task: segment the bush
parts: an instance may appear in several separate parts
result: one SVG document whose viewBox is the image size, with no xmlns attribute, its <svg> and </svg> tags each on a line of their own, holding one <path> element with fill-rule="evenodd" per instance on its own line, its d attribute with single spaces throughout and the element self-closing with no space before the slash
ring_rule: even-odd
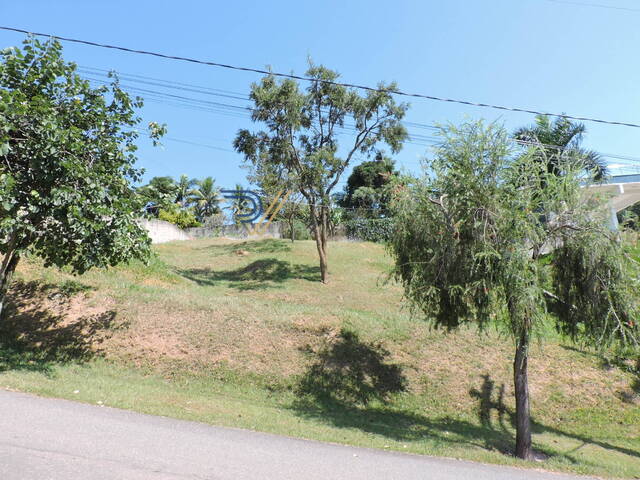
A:
<svg viewBox="0 0 640 480">
<path fill-rule="evenodd" d="M 307 226 L 303 222 L 299 220 L 295 220 L 293 226 L 294 240 L 308 240 L 312 238 L 311 234 Z M 292 239 L 290 224 L 285 221 L 281 222 L 282 228 L 282 238 L 287 239 Z"/>
<path fill-rule="evenodd" d="M 384 218 L 372 219 L 359 217 L 346 222 L 345 223 L 347 237 L 351 239 L 381 243 L 386 242 L 390 239 L 393 229 L 393 218 Z"/>
<path fill-rule="evenodd" d="M 202 219 L 202 227 L 207 228 L 214 230 L 218 235 L 222 230 L 224 226 L 226 221 L 225 216 L 222 212 L 219 212 L 206 217 Z"/>
<path fill-rule="evenodd" d="M 183 229 L 192 227 L 196 227 L 200 226 L 200 221 L 199 223 L 192 211 L 188 210 L 182 210 L 177 208 L 169 210 L 165 209 L 161 209 L 158 215 L 158 219 L 172 223 Z"/>
</svg>

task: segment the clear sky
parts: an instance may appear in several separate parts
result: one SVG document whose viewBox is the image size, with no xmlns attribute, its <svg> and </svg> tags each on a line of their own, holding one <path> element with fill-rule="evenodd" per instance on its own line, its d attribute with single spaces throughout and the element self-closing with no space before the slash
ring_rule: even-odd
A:
<svg viewBox="0 0 640 480">
<path fill-rule="evenodd" d="M 275 71 L 304 74 L 308 57 L 340 72 L 343 81 L 375 86 L 379 81 L 397 81 L 402 90 L 430 95 L 636 123 L 640 123 L 640 0 L 537 0 L 311 1 L 164 1 L 0 0 L 0 25 L 254 68 L 270 67 Z M 242 98 L 259 75 L 65 43 L 65 57 L 85 68 L 110 70 L 217 89 L 214 95 L 123 80 L 124 85 L 163 92 L 165 96 L 150 95 L 142 113 L 145 121 L 165 122 L 170 130 L 162 148 L 152 148 L 147 140 L 140 140 L 139 165 L 146 169 L 146 178 L 157 175 L 213 176 L 220 187 L 232 187 L 237 182 L 247 185 L 240 155 L 232 151 L 232 141 L 239 128 L 253 128 L 247 114 L 232 107 L 189 102 L 197 108 L 185 107 L 183 100 L 166 94 L 243 107 L 249 103 Z M 436 122 L 461 122 L 471 117 L 502 121 L 510 130 L 533 122 L 533 115 L 414 99 L 405 120 L 430 125 Z M 640 129 L 587 123 L 586 146 L 605 153 L 640 157 Z M 408 171 L 418 171 L 420 158 L 428 154 L 431 130 L 409 127 L 415 138 L 394 159 Z M 0 47 L 20 44 L 24 35 L 0 31 Z"/>
</svg>

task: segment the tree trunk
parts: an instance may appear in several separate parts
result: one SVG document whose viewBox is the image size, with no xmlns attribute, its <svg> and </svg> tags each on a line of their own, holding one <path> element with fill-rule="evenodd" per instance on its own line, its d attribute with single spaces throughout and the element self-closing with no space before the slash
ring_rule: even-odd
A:
<svg viewBox="0 0 640 480">
<path fill-rule="evenodd" d="M 311 206 L 311 214 L 313 225 L 314 235 L 319 256 L 321 280 L 322 283 L 328 283 L 327 258 L 327 253 L 326 248 L 327 238 L 325 214 L 324 207 L 320 207 L 319 216 L 315 206 Z"/>
<path fill-rule="evenodd" d="M 289 221 L 291 239 L 292 244 L 295 240 L 294 221 L 292 216 Z"/>
<path fill-rule="evenodd" d="M 5 255 L 0 266 L 0 321 L 4 318 L 6 294 L 8 290 L 12 277 L 20 258 L 18 253 L 14 250 L 10 250 Z"/>
<path fill-rule="evenodd" d="M 514 363 L 514 380 L 516 404 L 516 456 L 522 459 L 529 460 L 534 460 L 532 446 L 528 378 L 528 356 L 529 336 L 528 331 L 525 330 L 517 341 Z"/>
<path fill-rule="evenodd" d="M 321 282 L 326 284 L 328 282 L 327 259 L 326 251 L 324 247 L 321 243 L 321 241 L 316 241 L 319 255 L 320 265 Z"/>
</svg>

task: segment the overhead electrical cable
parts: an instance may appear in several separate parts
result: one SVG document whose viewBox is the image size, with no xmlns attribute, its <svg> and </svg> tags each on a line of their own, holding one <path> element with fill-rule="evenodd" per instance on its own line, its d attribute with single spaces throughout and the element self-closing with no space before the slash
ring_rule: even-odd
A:
<svg viewBox="0 0 640 480">
<path fill-rule="evenodd" d="M 247 94 L 186 83 L 128 73 L 116 72 L 120 78 L 135 82 L 148 83 L 167 88 L 192 91 L 196 93 L 207 91 L 206 93 L 212 95 L 220 95 L 244 100 L 249 98 Z M 420 146 L 429 146 L 441 140 L 437 137 L 409 132 L 410 139 L 408 143 Z M 441 127 L 417 122 L 401 121 L 407 127 L 418 128 L 435 131 L 439 131 Z M 81 67 L 79 70 L 109 78 L 108 70 L 100 69 L 93 67 Z M 598 152 L 604 157 L 625 160 L 640 161 L 640 157 L 628 156 Z M 515 140 L 516 143 L 523 145 L 534 145 L 565 150 L 565 147 L 521 140 Z M 168 93 L 144 89 L 137 89 L 137 87 L 131 87 L 132 91 L 140 91 L 146 94 L 145 99 L 149 99 L 148 94 L 173 96 Z M 236 109 L 244 108 L 249 112 L 253 111 L 250 106 L 245 107 L 215 102 L 218 106 Z M 199 102 L 207 102 L 207 101 L 191 97 L 177 96 L 195 105 Z M 345 124 L 343 128 L 355 132 L 354 125 Z M 105 80 L 89 78 L 91 80 L 106 84 L 111 83 Z M 428 145 L 416 142 L 412 140 L 429 142 Z M 232 115 L 241 118 L 247 115 Z M 199 108 L 199 110 L 210 111 L 207 109 Z M 183 106 L 176 103 L 171 105 Z M 223 113 L 216 110 L 214 113 Z"/>
<path fill-rule="evenodd" d="M 528 108 L 513 107 L 441 97 L 392 89 L 385 89 L 356 84 L 316 79 L 299 75 L 288 74 L 261 69 L 226 64 L 187 57 L 171 55 L 157 52 L 136 49 L 61 36 L 48 33 L 34 32 L 28 30 L 5 26 L 0 26 L 1 30 L 11 31 L 30 35 L 54 38 L 68 42 L 121 51 L 167 59 L 228 69 L 269 75 L 303 81 L 316 82 L 374 92 L 388 93 L 406 97 L 419 98 L 436 101 L 460 104 L 477 107 L 533 114 L 537 115 L 561 117 L 574 120 L 593 122 L 604 124 L 624 126 L 635 128 L 640 128 L 640 124 L 628 122 L 607 120 L 589 117 L 570 115 L 563 113 L 553 113 L 540 111 Z"/>
<path fill-rule="evenodd" d="M 613 5 L 609 5 L 592 3 L 581 2 L 568 0 L 547 0 L 547 1 L 555 3 L 568 5 L 581 6 L 600 8 L 633 12 L 640 12 L 640 9 Z"/>
</svg>

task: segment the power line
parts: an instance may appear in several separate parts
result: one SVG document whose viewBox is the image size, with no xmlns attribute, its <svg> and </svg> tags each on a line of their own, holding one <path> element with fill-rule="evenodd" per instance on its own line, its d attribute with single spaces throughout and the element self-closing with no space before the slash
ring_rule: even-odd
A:
<svg viewBox="0 0 640 480">
<path fill-rule="evenodd" d="M 252 108 L 247 106 L 240 106 L 171 94 L 154 90 L 144 89 L 126 85 L 121 85 L 123 89 L 132 93 L 140 93 L 145 95 L 145 100 L 202 111 L 222 114 L 239 118 L 247 118 L 252 110 Z M 438 142 L 439 138 L 429 135 L 416 134 L 409 132 L 410 139 L 406 143 L 418 146 L 431 146 Z M 566 149 L 567 147 L 523 140 L 514 140 L 514 142 L 523 145 L 546 147 L 561 150 Z M 628 160 L 640 162 L 640 157 L 628 156 L 598 152 L 604 157 L 622 160 Z M 436 126 L 412 122 L 402 122 L 407 126 L 435 130 L 439 130 Z M 351 133 L 356 132 L 353 125 L 346 124 L 345 127 L 340 127 L 343 131 Z M 90 81 L 94 81 L 102 84 L 109 83 L 103 80 L 90 78 Z M 176 99 L 178 103 L 164 100 L 167 98 L 171 100 Z"/>
<path fill-rule="evenodd" d="M 209 95 L 241 100 L 249 100 L 249 96 L 245 94 L 189 84 L 180 82 L 170 81 L 130 74 L 126 74 L 118 72 L 118 77 L 125 80 L 155 86 L 183 91 L 187 91 Z M 85 67 L 80 67 L 77 71 L 83 74 L 102 76 L 109 79 L 108 71 L 94 71 Z"/>
<path fill-rule="evenodd" d="M 250 106 L 241 106 L 182 96 L 159 91 L 140 88 L 122 84 L 120 87 L 125 91 L 135 95 L 138 94 L 144 95 L 144 100 L 168 105 L 231 116 L 237 118 L 248 118 L 253 110 Z M 432 136 L 410 133 L 409 138 L 405 143 L 414 145 L 427 147 L 432 145 L 438 139 Z M 337 128 L 346 135 L 352 135 L 357 132 L 354 125 L 346 124 Z M 97 82 L 101 84 L 108 84 L 109 82 L 104 80 L 91 78 L 86 77 L 92 82 Z"/>
<path fill-rule="evenodd" d="M 231 116 L 238 118 L 247 118 L 251 108 L 213 102 L 188 97 L 178 96 L 161 92 L 135 88 L 122 85 L 123 89 L 132 93 L 139 92 L 143 92 L 147 95 L 153 95 L 153 97 L 145 97 L 145 101 L 155 101 L 162 104 L 172 105 L 180 107 Z M 409 134 L 410 139 L 405 142 L 417 146 L 430 147 L 437 144 L 440 139 L 434 136 L 414 134 Z M 570 147 L 550 144 L 534 141 L 512 139 L 513 142 L 522 146 L 533 146 L 549 148 L 557 150 L 572 150 Z M 631 163 L 628 165 L 636 165 L 640 164 L 640 157 L 636 157 L 627 155 L 622 155 L 598 152 L 603 158 L 607 158 L 638 163 Z M 170 140 L 181 141 L 185 143 L 232 152 L 233 150 L 215 147 L 195 142 L 190 142 L 182 139 L 178 140 L 165 137 Z M 412 122 L 402 122 L 407 125 L 437 130 L 437 127 L 429 125 Z M 353 125 L 347 125 L 341 128 L 345 133 L 342 134 L 349 135 L 356 131 Z M 169 102 L 165 101 L 163 95 L 167 95 L 170 97 L 178 97 L 182 103 Z M 220 108 L 216 107 L 200 106 L 199 103 L 220 105 Z M 247 111 L 246 113 L 237 111 L 237 109 L 243 109 Z M 103 83 L 107 83 L 101 80 L 91 80 Z M 422 143 L 411 140 L 413 139 L 428 143 Z M 221 107 L 230 107 L 229 111 Z"/>
<path fill-rule="evenodd" d="M 171 105 L 223 114 L 240 118 L 246 118 L 248 113 L 254 110 L 248 106 L 240 106 L 175 95 L 164 92 L 122 85 L 124 89 L 129 89 L 133 92 L 140 92 L 145 94 L 145 100 L 155 101 Z M 128 73 L 116 72 L 120 78 L 129 79 L 129 81 L 155 85 L 166 88 L 184 90 L 211 95 L 229 97 L 242 100 L 248 100 L 249 96 L 242 93 L 186 83 Z M 423 135 L 409 132 L 409 139 L 406 143 L 418 146 L 431 146 L 441 139 L 431 135 Z M 416 122 L 402 121 L 401 123 L 407 127 L 436 131 L 441 130 L 438 126 Z M 83 67 L 78 70 L 109 78 L 108 70 L 91 67 Z M 636 157 L 598 152 L 604 157 L 622 160 L 628 160 L 640 162 L 640 157 Z M 514 140 L 517 144 L 526 145 L 534 145 L 558 149 L 565 149 L 566 147 L 522 140 Z M 157 99 L 163 96 L 177 98 L 185 104 L 167 102 Z M 346 124 L 341 130 L 355 132 L 354 125 Z M 104 80 L 87 77 L 91 81 L 95 81 L 104 84 L 109 84 Z M 247 114 L 236 110 L 244 109 Z M 208 108 L 212 105 L 216 105 L 215 109 Z M 147 97 L 152 94 L 157 98 Z M 418 143 L 422 141 L 428 144 Z M 225 111 L 233 109 L 236 111 Z M 201 106 L 206 103 L 206 107 Z"/>
<path fill-rule="evenodd" d="M 207 148 L 220 151 L 235 153 L 235 151 L 230 149 L 225 148 L 197 142 L 192 141 L 173 137 L 162 137 L 163 140 L 168 140 L 181 143 Z"/>
<path fill-rule="evenodd" d="M 609 9 L 625 11 L 634 12 L 640 12 L 640 9 L 610 5 L 580 2 L 576 1 L 564 0 L 545 0 L 554 3 L 570 5 L 591 7 Z"/>
<path fill-rule="evenodd" d="M 27 30 L 4 26 L 0 26 L 1 30 L 11 31 L 30 35 L 55 38 L 63 41 L 110 49 L 180 61 L 241 71 L 256 73 L 297 80 L 322 83 L 374 92 L 390 93 L 396 95 L 471 106 L 478 107 L 548 116 L 560 117 L 575 120 L 592 122 L 604 124 L 624 126 L 636 128 L 640 128 L 640 124 L 618 121 L 614 121 L 556 113 L 544 112 L 526 108 L 512 107 L 440 97 L 423 94 L 405 92 L 400 90 L 382 89 L 362 85 L 315 79 L 299 75 L 287 74 L 265 70 L 196 59 L 188 57 L 177 56 L 113 45 L 37 32 L 32 32 Z"/>
</svg>

